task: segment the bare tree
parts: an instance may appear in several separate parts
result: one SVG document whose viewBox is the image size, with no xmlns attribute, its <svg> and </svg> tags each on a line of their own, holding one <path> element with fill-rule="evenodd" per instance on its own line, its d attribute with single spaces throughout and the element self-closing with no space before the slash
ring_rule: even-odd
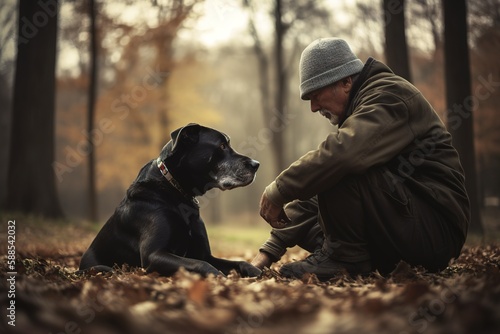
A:
<svg viewBox="0 0 500 334">
<path fill-rule="evenodd" d="M 248 0 L 243 0 L 245 6 L 249 8 L 250 17 L 249 22 L 249 31 L 254 41 L 253 45 L 253 49 L 257 59 L 259 78 L 259 89 L 261 96 L 261 106 L 266 124 L 268 124 L 270 119 L 270 115 L 269 111 L 272 109 L 272 105 L 270 97 L 270 88 L 269 84 L 270 80 L 269 75 L 269 66 L 268 55 L 266 54 L 265 47 L 262 42 L 255 25 L 255 12 L 253 7 Z"/>
<path fill-rule="evenodd" d="M 493 20 L 488 25 L 481 27 L 477 25 L 473 28 L 482 33 L 472 40 L 473 46 L 471 50 L 471 60 L 473 64 L 473 85 L 473 91 L 478 92 L 477 89 L 489 88 L 488 93 L 480 97 L 475 112 L 475 135 L 475 144 L 476 154 L 479 158 L 478 171 L 478 182 L 480 186 L 480 203 L 482 207 L 486 205 L 487 197 L 500 197 L 500 176 L 498 172 L 500 168 L 500 118 L 498 118 L 498 105 L 500 105 L 500 92 L 496 83 L 500 77 L 500 64 L 497 59 L 500 52 L 500 24 Z M 473 18 L 479 15 L 484 19 L 495 13 L 493 10 L 481 13 L 476 9 L 470 8 L 471 21 L 477 21 Z"/>
<path fill-rule="evenodd" d="M 94 129 L 95 109 L 97 86 L 97 78 L 98 74 L 97 63 L 97 40 L 96 17 L 95 0 L 89 0 L 88 5 L 90 24 L 89 30 L 90 40 L 89 51 L 90 55 L 89 74 L 88 102 L 87 117 L 87 130 L 90 135 Z M 96 188 L 96 178 L 95 143 L 91 138 L 89 142 L 88 171 L 88 207 L 89 205 L 88 217 L 90 221 L 98 221 L 97 193 Z"/>
<path fill-rule="evenodd" d="M 473 40 L 477 40 L 479 38 L 491 27 L 500 27 L 500 0 L 483 0 L 481 1 L 468 1 L 469 25 L 469 31 L 471 36 Z"/>
<path fill-rule="evenodd" d="M 466 177 L 466 188 L 469 196 L 471 207 L 471 219 L 470 230 L 477 233 L 483 233 L 479 208 L 476 170 L 475 166 L 476 158 L 475 154 L 472 109 L 471 81 L 467 29 L 467 9 L 466 0 L 443 0 L 444 28 L 444 45 L 445 67 L 447 114 L 448 128 L 453 137 L 453 143 L 459 153 Z"/>
<path fill-rule="evenodd" d="M 442 49 L 442 23 L 440 1 L 438 0 L 415 0 L 410 7 L 412 17 L 416 18 L 412 21 L 423 20 L 427 21 L 430 25 L 431 29 L 432 40 L 434 45 L 434 59 L 435 61 L 440 54 L 440 50 Z M 410 21 L 410 24 L 414 23 Z"/>
<path fill-rule="evenodd" d="M 286 93 L 287 92 L 286 85 L 287 76 L 283 56 L 283 40 L 287 30 L 289 27 L 284 25 L 282 18 L 282 0 L 276 0 L 275 3 L 274 13 L 275 29 L 275 46 L 274 50 L 275 58 L 275 68 L 276 72 L 275 77 L 276 86 L 275 103 L 275 108 L 276 118 L 279 124 L 277 129 L 284 129 L 285 124 L 284 124 Z M 276 165 L 279 170 L 283 170 L 286 166 L 284 144 L 284 131 L 274 131 L 274 140 L 272 141 L 273 149 L 275 153 Z"/>
<path fill-rule="evenodd" d="M 406 40 L 405 17 L 405 0 L 401 0 L 395 3 L 393 0 L 383 0 L 383 8 L 385 28 L 385 55 L 387 64 L 394 72 L 396 74 L 410 81 L 411 81 L 411 75 L 409 63 L 407 40 Z"/>
<path fill-rule="evenodd" d="M 2 27 L 2 31 L 0 33 L 0 61 L 3 60 L 5 50 L 5 46 L 8 44 L 8 40 L 12 39 L 15 34 L 15 27 L 16 29 L 15 20 L 16 6 L 12 6 L 11 4 L 7 3 L 2 3 L 0 6 L 0 23 Z"/>
<path fill-rule="evenodd" d="M 264 116 L 264 121 L 275 129 L 271 148 L 275 163 L 276 173 L 287 167 L 286 154 L 286 147 L 284 139 L 286 127 L 287 111 L 286 103 L 288 96 L 288 79 L 291 71 L 290 66 L 294 66 L 299 42 L 294 33 L 290 33 L 295 26 L 299 26 L 311 19 L 320 20 L 326 24 L 329 13 L 321 8 L 321 2 L 310 0 L 292 1 L 274 0 L 273 3 L 271 16 L 274 22 L 274 40 L 272 51 L 268 54 L 256 28 L 253 3 L 248 0 L 243 0 L 243 4 L 250 11 L 249 30 L 254 40 L 253 48 L 258 61 L 262 112 Z M 285 59 L 285 50 L 291 51 L 289 59 Z M 271 63 L 274 67 L 274 76 L 270 68 Z M 310 30 L 309 25 L 301 28 Z M 268 83 L 272 81 L 276 82 L 272 86 Z M 287 49 L 286 41 L 290 42 Z M 270 61 L 273 56 L 274 62 Z"/>
<path fill-rule="evenodd" d="M 43 215 L 49 217 L 62 217 L 63 215 L 57 195 L 54 172 L 52 166 L 54 161 L 55 109 L 55 75 L 58 5 L 58 1 L 43 1 L 19 0 L 19 17 L 27 20 L 19 20 L 18 27 L 18 47 L 15 78 L 14 91 L 10 156 L 8 168 L 8 195 L 6 203 L 7 210 Z M 37 25 L 32 23 L 36 20 Z"/>
<path fill-rule="evenodd" d="M 7 162 L 8 158 L 11 118 L 12 88 L 11 82 L 14 65 L 14 60 L 6 53 L 6 49 L 12 45 L 15 39 L 16 29 L 16 14 L 17 8 L 16 3 L 0 3 L 0 25 L 2 28 L 0 32 L 0 122 L 0 160 Z M 7 163 L 0 164 L 0 184 L 5 185 L 7 178 Z M 0 203 L 4 203 L 7 195 L 7 190 L 5 186 L 0 186 Z"/>
</svg>

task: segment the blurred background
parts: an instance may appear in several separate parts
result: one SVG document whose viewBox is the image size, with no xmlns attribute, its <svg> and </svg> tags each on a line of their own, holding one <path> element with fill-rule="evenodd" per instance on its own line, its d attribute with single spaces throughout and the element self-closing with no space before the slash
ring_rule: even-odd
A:
<svg viewBox="0 0 500 334">
<path fill-rule="evenodd" d="M 258 203 L 263 189 L 288 165 L 307 151 L 315 149 L 333 128 L 323 117 L 310 112 L 308 103 L 299 99 L 298 62 L 302 49 L 318 37 L 334 36 L 346 39 L 361 60 L 371 56 L 388 63 L 394 71 L 414 83 L 435 108 L 454 136 L 473 189 L 473 200 L 481 212 L 499 206 L 500 188 L 500 31 L 500 0 L 475 0 L 451 2 L 454 7 L 467 9 L 464 13 L 450 11 L 446 20 L 443 3 L 438 0 L 345 1 L 339 0 L 163 0 L 105 1 L 101 0 L 61 1 L 57 10 L 57 1 L 3 0 L 0 5 L 0 198 L 2 211 L 32 214 L 78 221 L 85 220 L 103 223 L 113 211 L 142 166 L 157 156 L 161 148 L 170 138 L 170 132 L 190 122 L 216 128 L 230 135 L 233 148 L 262 162 L 256 181 L 248 187 L 225 192 L 213 190 L 200 199 L 203 217 L 207 224 L 265 224 L 258 215 Z M 450 96 L 452 85 L 463 95 Z M 445 22 L 450 36 L 445 46 Z M 465 40 L 465 51 L 460 48 L 460 39 Z M 454 66 L 455 59 L 467 61 Z"/>
</svg>

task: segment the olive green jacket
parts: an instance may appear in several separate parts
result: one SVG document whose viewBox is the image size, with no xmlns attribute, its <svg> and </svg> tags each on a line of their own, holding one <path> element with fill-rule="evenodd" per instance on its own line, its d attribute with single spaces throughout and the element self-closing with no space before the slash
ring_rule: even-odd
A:
<svg viewBox="0 0 500 334">
<path fill-rule="evenodd" d="M 457 151 L 452 147 L 451 136 L 434 110 L 418 89 L 404 79 L 396 75 L 383 63 L 369 58 L 358 78 L 354 82 L 350 94 L 345 119 L 339 126 L 338 131 L 330 133 L 317 149 L 307 153 L 284 170 L 266 189 L 266 194 L 271 201 L 280 206 L 296 199 L 308 199 L 334 186 L 346 175 L 361 174 L 374 167 L 387 167 L 391 172 L 391 182 L 404 182 L 411 191 L 419 194 L 448 219 L 457 223 L 465 236 L 469 220 L 469 202 L 464 183 L 464 174 Z"/>
</svg>

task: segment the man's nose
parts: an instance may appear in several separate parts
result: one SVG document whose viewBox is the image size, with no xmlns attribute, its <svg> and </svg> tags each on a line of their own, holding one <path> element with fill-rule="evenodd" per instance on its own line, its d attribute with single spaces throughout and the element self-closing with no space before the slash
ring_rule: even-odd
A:
<svg viewBox="0 0 500 334">
<path fill-rule="evenodd" d="M 310 103 L 311 112 L 315 113 L 316 112 L 321 109 L 320 108 L 319 105 L 312 99 L 311 98 Z"/>
</svg>

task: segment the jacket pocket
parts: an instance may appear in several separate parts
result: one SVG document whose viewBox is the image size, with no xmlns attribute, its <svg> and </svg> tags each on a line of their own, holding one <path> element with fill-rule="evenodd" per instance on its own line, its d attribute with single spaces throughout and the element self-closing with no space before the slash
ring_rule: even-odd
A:
<svg viewBox="0 0 500 334">
<path fill-rule="evenodd" d="M 389 205 L 393 206 L 401 216 L 406 217 L 414 217 L 414 212 L 411 198 L 411 194 L 406 187 L 404 179 L 399 178 L 394 175 L 387 169 L 382 176 L 378 178 L 377 183 L 377 187 L 381 192 L 386 199 Z"/>
</svg>

